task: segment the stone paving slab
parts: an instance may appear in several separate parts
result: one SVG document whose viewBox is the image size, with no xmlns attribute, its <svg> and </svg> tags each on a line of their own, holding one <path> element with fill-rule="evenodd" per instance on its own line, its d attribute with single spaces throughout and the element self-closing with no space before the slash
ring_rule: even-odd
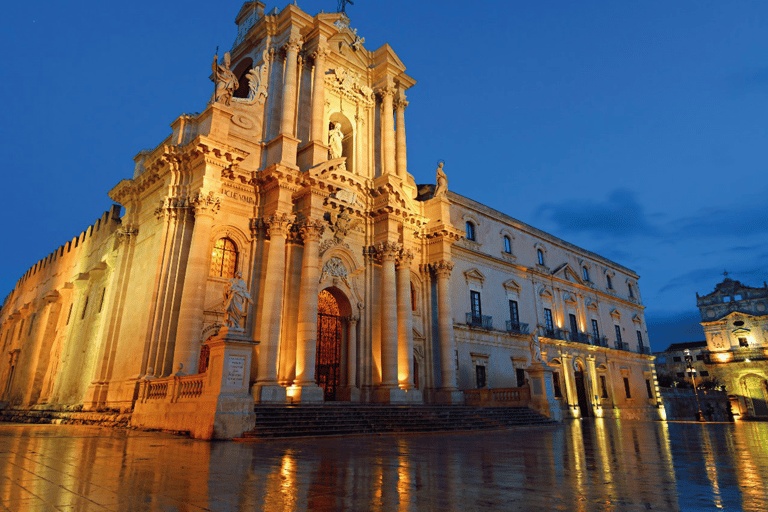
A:
<svg viewBox="0 0 768 512">
<path fill-rule="evenodd" d="M 546 428 L 526 427 L 504 431 L 415 435 L 361 436 L 346 438 L 261 441 L 256 443 L 204 442 L 167 434 L 110 429 L 90 426 L 0 424 L 0 511 L 231 511 L 372 510 L 391 511 L 576 510 L 768 510 L 768 423 L 721 424 L 620 422 L 615 420 L 584 420 Z"/>
</svg>

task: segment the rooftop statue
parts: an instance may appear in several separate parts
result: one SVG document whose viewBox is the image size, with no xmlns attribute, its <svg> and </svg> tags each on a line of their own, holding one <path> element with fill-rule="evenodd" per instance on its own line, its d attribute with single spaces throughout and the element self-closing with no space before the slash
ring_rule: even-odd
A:
<svg viewBox="0 0 768 512">
<path fill-rule="evenodd" d="M 239 85 L 238 80 L 230 68 L 230 55 L 228 51 L 224 55 L 222 66 L 218 64 L 218 56 L 215 54 L 212 66 L 213 74 L 213 80 L 215 84 L 215 89 L 213 101 L 218 102 L 220 101 L 229 106 L 234 93 L 238 89 Z"/>
<path fill-rule="evenodd" d="M 440 196 L 444 196 L 447 191 L 448 180 L 446 175 L 443 170 L 444 162 L 439 162 L 437 170 L 436 183 L 437 183 L 434 194 L 435 197 Z"/>
<path fill-rule="evenodd" d="M 252 299 L 246 287 L 246 283 L 242 279 L 242 272 L 238 271 L 233 278 L 229 281 L 224 293 L 224 304 L 226 312 L 226 324 L 232 331 L 243 331 L 242 319 L 245 314 L 247 305 L 252 303 Z"/>
</svg>

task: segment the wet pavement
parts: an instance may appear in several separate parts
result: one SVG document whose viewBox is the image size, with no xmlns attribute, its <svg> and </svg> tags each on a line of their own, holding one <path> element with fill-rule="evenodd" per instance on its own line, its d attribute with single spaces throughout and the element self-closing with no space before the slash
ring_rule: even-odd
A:
<svg viewBox="0 0 768 512">
<path fill-rule="evenodd" d="M 196 441 L 167 434 L 112 430 L 98 427 L 0 424 L 0 510 L 25 511 L 49 510 L 76 511 L 250 511 L 357 510 L 361 511 L 604 510 L 768 510 L 768 423 L 707 424 L 693 423 L 646 423 L 609 420 L 583 420 L 552 427 L 522 428 L 495 432 L 265 441 L 246 443 Z"/>
</svg>

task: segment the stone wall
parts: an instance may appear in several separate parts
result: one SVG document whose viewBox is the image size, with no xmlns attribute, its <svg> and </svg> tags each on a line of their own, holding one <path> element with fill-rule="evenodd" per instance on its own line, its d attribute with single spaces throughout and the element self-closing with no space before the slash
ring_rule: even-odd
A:
<svg viewBox="0 0 768 512">
<path fill-rule="evenodd" d="M 697 402 L 695 393 L 693 389 L 660 388 L 660 392 L 666 412 L 667 420 L 671 421 L 680 420 L 690 420 L 695 421 L 697 417 Z M 699 390 L 698 395 L 700 406 L 705 419 L 709 421 L 732 421 L 733 417 L 728 396 L 726 392 L 710 390 Z"/>
</svg>

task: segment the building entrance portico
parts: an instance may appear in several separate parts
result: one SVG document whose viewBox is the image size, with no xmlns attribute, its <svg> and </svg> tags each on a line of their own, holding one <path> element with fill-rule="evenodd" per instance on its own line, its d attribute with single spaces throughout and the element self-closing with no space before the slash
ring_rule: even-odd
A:
<svg viewBox="0 0 768 512">
<path fill-rule="evenodd" d="M 341 359 L 343 339 L 341 310 L 340 305 L 333 293 L 326 289 L 321 291 L 318 296 L 316 367 L 315 373 L 318 385 L 324 389 L 324 401 L 333 401 L 337 399 L 336 395 L 341 383 Z"/>
</svg>

